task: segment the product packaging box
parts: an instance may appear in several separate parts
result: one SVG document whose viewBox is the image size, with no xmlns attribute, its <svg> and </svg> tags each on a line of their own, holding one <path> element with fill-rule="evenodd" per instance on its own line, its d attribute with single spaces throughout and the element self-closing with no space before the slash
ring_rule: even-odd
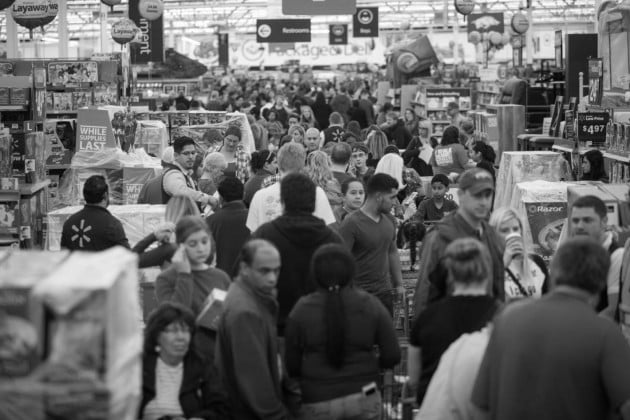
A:
<svg viewBox="0 0 630 420">
<path fill-rule="evenodd" d="M 225 298 L 226 298 L 228 292 L 218 289 L 213 289 L 206 299 L 202 308 L 197 318 L 196 323 L 199 326 L 215 331 L 217 330 L 218 322 L 223 311 Z"/>
</svg>

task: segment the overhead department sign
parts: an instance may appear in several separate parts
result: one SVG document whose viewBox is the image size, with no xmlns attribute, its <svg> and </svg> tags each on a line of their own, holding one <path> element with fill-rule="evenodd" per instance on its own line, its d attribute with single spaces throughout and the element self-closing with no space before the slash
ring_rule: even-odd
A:
<svg viewBox="0 0 630 420">
<path fill-rule="evenodd" d="M 284 15 L 341 15 L 345 14 L 347 15 L 354 14 L 356 10 L 356 0 L 283 0 L 282 5 L 282 11 Z"/>
<path fill-rule="evenodd" d="M 256 27 L 256 35 L 258 43 L 284 43 L 307 42 L 311 42 L 311 23 L 310 19 L 258 19 Z"/>
</svg>

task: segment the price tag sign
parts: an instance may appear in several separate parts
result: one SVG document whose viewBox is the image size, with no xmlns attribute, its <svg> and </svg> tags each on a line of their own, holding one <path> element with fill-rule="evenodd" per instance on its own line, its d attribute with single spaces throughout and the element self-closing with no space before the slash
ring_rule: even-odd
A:
<svg viewBox="0 0 630 420">
<path fill-rule="evenodd" d="M 577 116 L 577 135 L 580 142 L 590 142 L 593 144 L 599 143 L 600 144 L 605 144 L 606 136 L 606 125 L 608 124 L 610 117 L 608 113 L 600 112 L 579 112 Z"/>
</svg>

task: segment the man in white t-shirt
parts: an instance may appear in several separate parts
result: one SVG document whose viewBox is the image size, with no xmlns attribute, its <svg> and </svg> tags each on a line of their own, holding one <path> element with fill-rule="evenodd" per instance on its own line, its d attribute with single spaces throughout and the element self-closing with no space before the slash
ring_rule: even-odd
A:
<svg viewBox="0 0 630 420">
<path fill-rule="evenodd" d="M 263 224 L 273 220 L 282 214 L 282 206 L 280 198 L 280 183 L 276 183 L 268 187 L 261 189 L 255 193 L 250 204 L 248 216 L 246 224 L 250 231 L 254 232 Z M 305 165 L 306 153 L 304 148 L 301 144 L 291 142 L 284 145 L 279 151 L 277 158 L 279 171 L 281 178 L 289 173 L 302 171 Z M 335 217 L 324 191 L 319 187 L 316 188 L 316 197 L 315 210 L 313 214 L 323 220 L 328 226 L 336 221 Z"/>
</svg>

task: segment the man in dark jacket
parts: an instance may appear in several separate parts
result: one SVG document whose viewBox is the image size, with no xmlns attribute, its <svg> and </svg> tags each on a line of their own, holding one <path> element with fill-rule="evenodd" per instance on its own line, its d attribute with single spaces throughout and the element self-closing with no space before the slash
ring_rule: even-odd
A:
<svg viewBox="0 0 630 420">
<path fill-rule="evenodd" d="M 408 129 L 405 126 L 403 119 L 397 117 L 396 113 L 392 112 L 387 114 L 385 126 L 383 130 L 387 136 L 389 143 L 394 145 L 401 150 L 405 150 L 410 142 L 411 142 L 412 136 Z"/>
<path fill-rule="evenodd" d="M 316 187 L 309 177 L 300 173 L 291 173 L 283 178 L 281 182 L 281 201 L 284 207 L 283 215 L 259 227 L 253 235 L 256 238 L 265 239 L 274 244 L 279 251 L 283 262 L 278 281 L 278 301 L 279 305 L 278 328 L 278 335 L 283 337 L 286 318 L 299 298 L 314 291 L 316 287 L 312 282 L 309 275 L 310 260 L 316 249 L 322 245 L 330 243 L 342 243 L 341 239 L 334 231 L 327 227 L 324 221 L 312 215 L 315 209 Z"/>
<path fill-rule="evenodd" d="M 224 304 L 224 311 L 218 327 L 215 364 L 218 368 L 222 386 L 229 398 L 232 417 L 239 420 L 253 420 L 257 419 L 284 420 L 289 418 L 287 407 L 283 403 L 283 395 L 279 365 L 279 350 L 276 332 L 276 315 L 279 307 L 273 295 L 281 265 L 280 255 L 273 245 L 263 240 L 252 240 L 245 244 L 241 252 L 238 276 L 230 286 Z"/>
<path fill-rule="evenodd" d="M 109 189 L 104 177 L 100 175 L 93 175 L 86 180 L 83 189 L 83 194 L 86 204 L 84 208 L 70 217 L 63 225 L 61 240 L 61 248 L 68 249 L 72 251 L 78 250 L 83 251 L 101 251 L 119 245 L 129 249 L 129 243 L 121 222 L 117 219 L 106 209 L 109 204 Z"/>
<path fill-rule="evenodd" d="M 486 221 L 491 209 L 494 190 L 494 184 L 492 176 L 485 170 L 477 168 L 466 170 L 459 178 L 459 207 L 457 212 L 447 216 L 438 223 L 429 231 L 423 244 L 423 248 L 420 260 L 422 261 L 415 296 L 415 307 L 414 314 L 418 315 L 429 303 L 440 299 L 447 295 L 447 273 L 442 261 L 447 245 L 456 239 L 468 237 L 474 237 L 487 246 L 491 257 L 491 264 L 493 276 L 489 293 L 499 300 L 503 301 L 505 297 L 505 288 L 504 283 L 505 277 L 503 260 L 504 244 L 495 231 Z"/>
<path fill-rule="evenodd" d="M 232 177 L 226 177 L 218 184 L 218 192 L 220 196 L 221 208 L 206 219 L 206 221 L 212 233 L 216 246 L 216 267 L 226 272 L 231 276 L 236 274 L 236 265 L 241 248 L 250 236 L 250 232 L 246 225 L 248 211 L 243 201 L 243 195 L 244 187 L 242 183 L 238 178 Z"/>
</svg>

